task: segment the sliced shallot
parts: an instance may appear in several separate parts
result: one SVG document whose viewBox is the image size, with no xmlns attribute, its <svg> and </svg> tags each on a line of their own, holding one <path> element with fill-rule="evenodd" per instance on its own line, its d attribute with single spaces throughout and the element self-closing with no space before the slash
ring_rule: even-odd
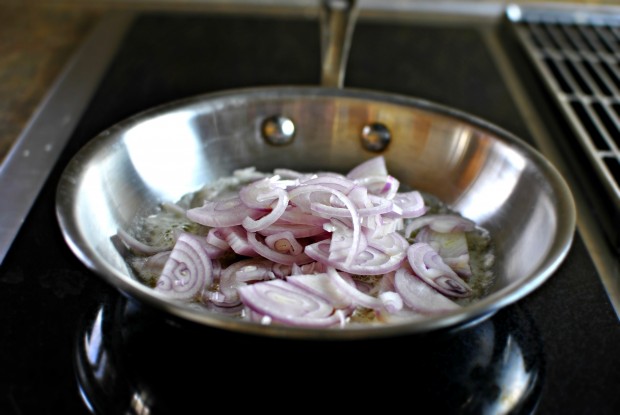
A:
<svg viewBox="0 0 620 415">
<path fill-rule="evenodd" d="M 452 232 L 448 233 L 436 232 L 428 227 L 424 227 L 417 235 L 415 239 L 416 242 L 425 242 L 431 245 L 439 254 L 447 265 L 451 267 L 456 273 L 465 278 L 471 277 L 472 273 L 470 265 L 470 259 L 469 250 L 466 237 L 464 232 Z"/>
<path fill-rule="evenodd" d="M 280 251 L 267 245 L 262 239 L 262 237 L 255 233 L 248 233 L 247 238 L 248 242 L 256 253 L 261 256 L 279 264 L 290 265 L 295 264 L 300 265 L 312 262 L 311 258 L 303 252 L 296 254 L 289 253 Z"/>
<path fill-rule="evenodd" d="M 398 303 L 393 296 L 389 295 L 378 298 L 364 293 L 346 281 L 336 269 L 330 267 L 327 271 L 327 274 L 336 288 L 345 294 L 350 297 L 352 303 L 358 306 L 376 310 L 380 310 L 386 307 L 384 301 L 386 301 L 391 309 L 397 309 L 402 308 L 402 302 L 400 303 L 400 307 L 398 307 Z"/>
<path fill-rule="evenodd" d="M 461 306 L 437 291 L 412 273 L 404 267 L 395 272 L 394 284 L 397 291 L 401 296 L 404 303 L 409 307 L 414 310 L 424 314 L 435 314 L 448 312 L 460 309 Z"/>
<path fill-rule="evenodd" d="M 261 316 L 261 321 L 268 323 L 272 321 L 303 327 L 327 327 L 339 324 L 342 318 L 335 310 L 333 305 L 319 297 L 294 285 L 281 280 L 274 280 L 243 286 L 238 289 L 241 298 L 246 307 Z"/>
<path fill-rule="evenodd" d="M 216 303 L 221 304 L 235 305 L 239 303 L 238 289 L 250 282 L 269 280 L 274 279 L 275 275 L 272 270 L 272 262 L 268 260 L 260 258 L 253 258 L 239 261 L 230 265 L 221 272 L 220 278 L 219 291 L 211 293 L 211 300 Z"/>
<path fill-rule="evenodd" d="M 475 230 L 475 223 L 470 220 L 454 214 L 431 214 L 413 219 L 407 226 L 405 230 L 405 235 L 408 236 L 425 226 L 429 226 L 433 230 L 437 232 L 467 232 Z"/>
<path fill-rule="evenodd" d="M 230 226 L 241 225 L 244 219 L 248 217 L 255 219 L 261 216 L 263 211 L 251 208 L 244 204 L 239 196 L 235 196 L 224 200 L 212 201 L 206 201 L 202 207 L 189 209 L 186 213 L 187 218 L 202 225 L 212 227 L 226 227 Z"/>
<path fill-rule="evenodd" d="M 204 245 L 206 244 L 205 238 L 187 233 L 183 233 L 179 237 L 166 262 L 156 285 L 155 290 L 173 298 L 180 299 L 191 299 L 202 290 L 205 285 L 210 285 L 212 281 L 212 267 L 211 260 L 206 253 Z"/>
<path fill-rule="evenodd" d="M 352 298 L 337 287 L 327 273 L 319 273 L 315 274 L 308 274 L 292 275 L 287 278 L 287 282 L 297 286 L 309 292 L 322 298 L 330 303 L 335 307 L 341 309 L 345 309 L 353 306 Z"/>
<path fill-rule="evenodd" d="M 155 255 L 152 259 L 136 258 L 134 266 L 148 276 L 147 261 L 152 274 L 163 267 L 155 289 L 174 298 L 190 301 L 194 305 L 220 310 L 225 313 L 243 313 L 248 319 L 266 324 L 274 323 L 304 327 L 342 327 L 357 308 L 372 309 L 377 321 L 396 321 L 401 318 L 419 318 L 423 314 L 444 313 L 461 307 L 449 297 L 466 297 L 472 295 L 472 288 L 460 277 L 469 278 L 471 274 L 466 233 L 474 230 L 475 223 L 456 214 L 428 214 L 424 198 L 417 190 L 398 193 L 400 182 L 389 174 L 383 156 L 378 156 L 359 164 L 346 175 L 328 172 L 303 173 L 288 169 L 276 169 L 271 176 L 251 168 L 236 170 L 233 176 L 219 180 L 214 186 L 184 197 L 173 211 L 182 214 L 192 221 L 209 228 L 206 237 L 176 232 L 172 235 L 176 242 L 171 251 Z M 150 255 L 171 247 L 152 247 L 142 243 L 123 231 L 119 231 L 119 238 L 138 255 Z M 185 210 L 203 199 L 203 205 Z"/>
<path fill-rule="evenodd" d="M 434 288 L 446 295 L 453 297 L 467 297 L 471 295 L 472 291 L 470 287 L 444 262 L 439 254 L 428 243 L 419 242 L 411 245 L 407 251 L 407 256 L 414 273 L 421 279 Z"/>
</svg>

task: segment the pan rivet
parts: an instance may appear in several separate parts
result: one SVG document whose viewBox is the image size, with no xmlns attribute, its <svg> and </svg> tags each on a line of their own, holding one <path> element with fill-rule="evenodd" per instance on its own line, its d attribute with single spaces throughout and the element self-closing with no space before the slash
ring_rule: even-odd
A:
<svg viewBox="0 0 620 415">
<path fill-rule="evenodd" d="M 362 144 L 368 151 L 379 152 L 386 149 L 391 140 L 391 134 L 388 128 L 382 123 L 375 122 L 366 125 L 363 127 L 361 137 Z"/>
<path fill-rule="evenodd" d="M 274 115 L 265 119 L 262 124 L 261 128 L 261 132 L 264 139 L 271 144 L 276 145 L 284 145 L 291 142 L 295 133 L 295 126 L 292 120 L 286 117 L 278 115 Z"/>
</svg>

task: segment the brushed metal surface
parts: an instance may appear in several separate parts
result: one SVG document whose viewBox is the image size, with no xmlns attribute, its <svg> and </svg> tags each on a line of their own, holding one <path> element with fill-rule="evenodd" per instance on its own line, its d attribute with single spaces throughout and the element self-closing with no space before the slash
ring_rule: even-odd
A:
<svg viewBox="0 0 620 415">
<path fill-rule="evenodd" d="M 483 318 L 529 294 L 551 276 L 566 256 L 574 235 L 576 215 L 570 190 L 555 168 L 535 150 L 516 137 L 484 121 L 453 109 L 410 97 L 361 90 L 314 87 L 280 87 L 236 90 L 200 96 L 169 104 L 137 115 L 103 132 L 76 154 L 63 173 L 57 191 L 57 216 L 67 243 L 83 263 L 121 291 L 173 314 L 202 324 L 250 333 L 281 337 L 353 339 L 422 332 L 474 321 Z M 162 201 L 173 201 L 217 178 L 231 174 L 234 169 L 250 166 L 266 171 L 281 167 L 307 171 L 328 170 L 344 172 L 364 160 L 377 155 L 364 149 L 360 142 L 361 129 L 373 121 L 385 124 L 392 133 L 392 141 L 383 154 L 389 169 L 404 185 L 434 194 L 465 216 L 471 218 L 490 231 L 495 245 L 496 261 L 496 280 L 489 295 L 458 312 L 400 324 L 321 330 L 262 325 L 198 310 L 189 305 L 172 301 L 156 293 L 133 277 L 112 239 L 118 228 L 129 228 L 137 216 L 152 213 Z M 275 114 L 282 115 L 294 121 L 296 129 L 295 139 L 287 146 L 266 145 L 261 133 L 263 120 Z"/>
<path fill-rule="evenodd" d="M 345 70 L 356 20 L 359 10 L 356 0 L 321 0 L 321 11 L 320 15 L 321 23 L 321 40 L 322 58 L 321 85 L 328 87 L 342 87 L 344 83 Z"/>
<path fill-rule="evenodd" d="M 0 215 L 0 264 L 2 263 L 44 183 L 75 128 L 85 108 L 96 88 L 133 18 L 131 13 L 113 13 L 108 15 L 96 26 L 61 74 L 46 96 L 0 167 L 0 197 L 2 201 L 2 215 Z"/>
</svg>

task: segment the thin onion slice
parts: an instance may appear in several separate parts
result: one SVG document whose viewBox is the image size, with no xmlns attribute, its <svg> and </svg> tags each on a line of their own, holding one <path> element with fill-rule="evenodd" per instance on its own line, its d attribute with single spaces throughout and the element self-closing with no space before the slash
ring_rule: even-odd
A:
<svg viewBox="0 0 620 415">
<path fill-rule="evenodd" d="M 279 223 L 286 222 L 291 224 L 302 225 L 311 225 L 321 227 L 324 223 L 328 221 L 327 219 L 303 212 L 302 210 L 294 206 L 289 205 L 287 209 L 283 212 L 278 221 Z"/>
<path fill-rule="evenodd" d="M 249 282 L 261 281 L 274 279 L 275 275 L 272 270 L 272 262 L 261 258 L 252 258 L 239 261 L 222 270 L 220 278 L 219 291 L 212 294 L 211 300 L 221 305 L 226 304 L 231 305 L 235 305 L 239 303 L 238 289 Z"/>
<path fill-rule="evenodd" d="M 461 308 L 461 306 L 437 291 L 403 267 L 396 272 L 394 279 L 394 284 L 397 291 L 401 296 L 403 301 L 407 306 L 416 311 L 425 314 L 434 314 L 450 312 Z"/>
<path fill-rule="evenodd" d="M 179 237 L 166 262 L 156 285 L 155 290 L 168 296 L 177 299 L 191 299 L 201 292 L 204 286 L 212 284 L 212 267 L 211 260 L 206 253 L 204 245 L 206 244 L 205 238 L 186 233 L 182 233 Z"/>
<path fill-rule="evenodd" d="M 455 214 L 434 214 L 432 215 L 427 215 L 413 219 L 407 226 L 405 230 L 405 235 L 409 236 L 423 227 L 428 226 L 434 231 L 446 233 L 451 232 L 467 232 L 475 230 L 475 223 L 468 219 Z"/>
<path fill-rule="evenodd" d="M 268 209 L 273 201 L 281 197 L 282 193 L 282 188 L 276 185 L 275 182 L 278 178 L 276 175 L 275 178 L 265 178 L 251 183 L 241 188 L 238 195 L 241 201 L 248 207 L 256 209 Z"/>
<path fill-rule="evenodd" d="M 432 287 L 444 294 L 453 297 L 469 297 L 472 293 L 472 289 L 443 261 L 441 257 L 428 243 L 413 243 L 407 250 L 407 256 L 412 269 L 417 276 Z"/>
<path fill-rule="evenodd" d="M 401 255 L 387 255 L 376 249 L 369 246 L 363 251 L 357 254 L 353 263 L 348 265 L 343 261 L 330 260 L 329 256 L 330 240 L 323 240 L 306 246 L 305 251 L 307 255 L 315 260 L 351 274 L 362 275 L 381 275 L 395 270 L 400 267 L 405 257 L 404 251 Z"/>
<path fill-rule="evenodd" d="M 340 324 L 341 316 L 335 312 L 334 307 L 323 299 L 304 290 L 294 285 L 281 280 L 274 280 L 240 287 L 238 291 L 244 305 L 260 316 L 269 317 L 260 319 L 266 323 L 271 321 L 303 327 L 328 327 Z"/>
<path fill-rule="evenodd" d="M 283 232 L 290 232 L 295 238 L 303 238 L 315 236 L 325 233 L 322 225 L 297 224 L 279 221 L 257 232 L 263 236 L 267 236 Z"/>
<path fill-rule="evenodd" d="M 287 277 L 286 281 L 322 298 L 327 301 L 335 307 L 341 309 L 345 309 L 353 306 L 353 302 L 351 297 L 347 295 L 335 285 L 331 278 L 325 273 L 318 273 L 316 274 L 308 274 L 292 275 Z"/>
<path fill-rule="evenodd" d="M 468 245 L 465 232 L 453 232 L 449 233 L 435 232 L 429 227 L 425 227 L 419 231 L 415 238 L 415 242 L 425 242 L 432 246 L 439 254 L 447 265 L 451 267 L 457 274 L 465 278 L 472 277 L 472 271 L 470 265 L 470 258 Z"/>
<path fill-rule="evenodd" d="M 236 253 L 243 256 L 249 256 L 253 257 L 258 255 L 253 247 L 248 240 L 248 232 L 241 226 L 233 226 L 226 228 L 222 228 L 221 231 L 232 250 Z"/>
<path fill-rule="evenodd" d="M 277 233 L 265 237 L 264 241 L 267 246 L 273 250 L 284 254 L 293 255 L 300 255 L 303 251 L 303 247 L 297 240 L 292 233 L 288 231 Z"/>
<path fill-rule="evenodd" d="M 241 225 L 244 219 L 248 217 L 255 219 L 264 214 L 263 211 L 251 208 L 244 204 L 238 195 L 224 200 L 214 201 L 206 201 L 202 207 L 189 209 L 186 213 L 187 218 L 202 225 L 212 227 L 225 227 Z"/>
<path fill-rule="evenodd" d="M 366 239 L 368 246 L 376 249 L 388 255 L 403 255 L 409 246 L 408 241 L 403 236 L 395 232 L 393 232 L 382 236 L 367 236 Z"/>
<path fill-rule="evenodd" d="M 289 201 L 287 193 L 281 189 L 277 189 L 273 192 L 277 197 L 277 201 L 270 205 L 271 211 L 265 215 L 257 219 L 255 219 L 249 216 L 245 217 L 242 222 L 243 227 L 249 232 L 255 232 L 264 229 L 277 221 L 286 210 Z"/>
<path fill-rule="evenodd" d="M 359 250 L 360 237 L 361 231 L 359 216 L 355 207 L 349 198 L 341 192 L 332 188 L 322 185 L 309 185 L 294 189 L 289 193 L 289 197 L 293 201 L 299 196 L 310 193 L 320 193 L 324 192 L 337 197 L 346 207 L 350 211 L 353 233 L 350 250 L 344 262 L 348 267 L 352 262 Z"/>
<path fill-rule="evenodd" d="M 383 304 L 384 309 L 389 313 L 395 313 L 399 311 L 403 308 L 404 303 L 402 297 L 398 293 L 391 291 L 387 291 L 379 294 L 379 298 Z"/>
<path fill-rule="evenodd" d="M 358 179 L 373 176 L 384 176 L 388 175 L 388 172 L 384 157 L 382 156 L 376 156 L 361 163 L 356 166 L 348 172 L 347 177 L 351 179 Z"/>
<path fill-rule="evenodd" d="M 396 194 L 393 199 L 393 203 L 398 207 L 399 211 L 392 213 L 387 213 L 386 216 L 390 217 L 413 218 L 419 217 L 425 214 L 427 210 L 424 200 L 420 192 L 416 191 L 409 192 Z"/>
<path fill-rule="evenodd" d="M 268 246 L 261 240 L 259 240 L 259 236 L 255 233 L 248 233 L 247 238 L 248 242 L 256 253 L 261 256 L 279 264 L 290 265 L 296 264 L 300 265 L 312 262 L 313 260 L 306 254 L 302 252 L 298 254 L 289 254 L 279 251 Z"/>
<path fill-rule="evenodd" d="M 366 294 L 356 288 L 355 286 L 348 283 L 336 269 L 329 267 L 327 270 L 327 274 L 334 286 L 339 290 L 349 297 L 351 301 L 354 305 L 380 311 L 386 307 L 384 301 L 386 301 L 391 309 L 398 309 L 402 308 L 402 301 L 398 307 L 398 302 L 394 297 L 390 295 L 379 298 Z"/>
</svg>

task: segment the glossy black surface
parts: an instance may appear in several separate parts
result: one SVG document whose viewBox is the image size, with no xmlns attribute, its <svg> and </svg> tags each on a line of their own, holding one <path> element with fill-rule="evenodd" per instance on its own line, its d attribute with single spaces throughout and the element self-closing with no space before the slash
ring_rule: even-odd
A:
<svg viewBox="0 0 620 415">
<path fill-rule="evenodd" d="M 203 398 L 199 411 L 236 410 L 243 402 L 258 408 L 279 408 L 281 392 L 305 407 L 330 408 L 323 397 L 332 396 L 347 411 L 381 399 L 383 409 L 420 408 L 421 402 L 432 401 L 438 412 L 498 413 L 478 409 L 517 387 L 503 373 L 522 374 L 526 393 L 516 394 L 516 413 L 535 412 L 545 414 L 620 414 L 620 328 L 587 252 L 578 235 L 568 257 L 553 277 L 539 290 L 482 325 L 456 332 L 375 342 L 329 343 L 299 343 L 245 337 L 168 321 L 157 313 L 129 303 L 76 260 L 62 239 L 54 213 L 55 185 L 65 163 L 86 141 L 115 122 L 151 106 L 195 94 L 232 87 L 277 84 L 317 84 L 319 80 L 318 27 L 316 21 L 175 14 L 144 15 L 136 21 L 0 269 L 0 414 L 87 413 L 79 387 L 95 408 L 116 413 L 128 406 L 134 392 L 156 413 Z M 388 24 L 361 21 L 356 30 L 345 85 L 397 92 L 429 99 L 481 116 L 530 141 L 526 128 L 479 32 L 473 27 L 406 23 Z M 108 363 L 92 363 L 85 355 L 105 356 Z M 197 374 L 201 384 L 190 384 L 187 372 Z M 101 326 L 101 340 L 96 347 L 97 320 Z"/>
<path fill-rule="evenodd" d="M 148 407 L 149 413 L 189 413 L 205 404 L 205 390 L 216 391 L 218 387 L 233 388 L 246 397 L 261 396 L 303 401 L 306 409 L 319 409 L 326 404 L 318 395 L 360 394 L 350 406 L 359 407 L 361 396 L 371 393 L 393 403 L 402 399 L 391 395 L 402 394 L 417 407 L 432 408 L 439 413 L 531 413 L 538 403 L 544 379 L 544 364 L 540 340 L 530 318 L 518 306 L 508 313 L 503 312 L 472 328 L 421 336 L 409 336 L 361 342 L 314 342 L 255 337 L 203 327 L 176 320 L 121 297 L 116 297 L 89 314 L 78 333 L 75 359 L 80 386 L 89 405 L 98 413 L 139 413 Z M 257 402 L 257 407 L 269 408 L 269 404 Z M 320 402 L 307 399 L 314 395 Z"/>
</svg>

